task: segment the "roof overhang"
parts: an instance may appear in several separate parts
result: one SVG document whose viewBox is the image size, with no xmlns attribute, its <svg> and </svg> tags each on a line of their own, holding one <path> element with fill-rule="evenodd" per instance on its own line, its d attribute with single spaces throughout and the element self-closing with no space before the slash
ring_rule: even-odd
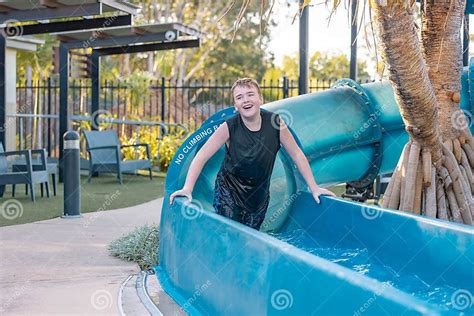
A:
<svg viewBox="0 0 474 316">
<path fill-rule="evenodd" d="M 147 25 L 115 27 L 97 30 L 78 31 L 51 33 L 60 40 L 63 47 L 68 49 L 91 48 L 96 49 L 100 48 L 132 46 L 163 42 L 172 42 L 178 40 L 199 40 L 203 35 L 203 33 L 195 29 L 179 23 L 168 23 L 164 24 L 151 24 Z"/>
<path fill-rule="evenodd" d="M 16 0 L 12 1 L 8 0 L 0 1 L 0 24 L 9 21 L 21 22 L 24 21 L 32 21 L 89 16 L 100 15 L 107 12 L 120 11 L 125 13 L 134 15 L 139 13 L 140 7 L 122 0 Z"/>
<path fill-rule="evenodd" d="M 6 48 L 28 51 L 36 51 L 38 45 L 41 45 L 45 43 L 45 41 L 40 39 L 35 38 L 31 36 L 24 36 L 20 37 L 10 38 L 6 40 Z"/>
</svg>

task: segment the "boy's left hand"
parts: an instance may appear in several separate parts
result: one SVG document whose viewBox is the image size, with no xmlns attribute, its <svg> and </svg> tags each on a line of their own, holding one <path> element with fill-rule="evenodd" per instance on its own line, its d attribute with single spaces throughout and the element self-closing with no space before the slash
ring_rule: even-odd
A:
<svg viewBox="0 0 474 316">
<path fill-rule="evenodd" d="M 319 196 L 322 195 L 327 195 L 335 197 L 337 197 L 334 193 L 326 189 L 318 187 L 318 188 L 313 191 L 312 194 L 317 203 L 319 204 L 320 202 Z"/>
</svg>

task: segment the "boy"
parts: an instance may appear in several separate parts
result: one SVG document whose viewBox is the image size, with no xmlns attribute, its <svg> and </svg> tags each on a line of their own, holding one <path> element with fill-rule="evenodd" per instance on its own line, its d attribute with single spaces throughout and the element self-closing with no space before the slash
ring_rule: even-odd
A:
<svg viewBox="0 0 474 316">
<path fill-rule="evenodd" d="M 215 193 L 213 206 L 219 214 L 227 217 L 258 230 L 263 222 L 268 207 L 270 179 L 276 156 L 281 144 L 286 150 L 296 165 L 309 187 L 317 204 L 321 195 L 327 195 L 336 196 L 332 192 L 318 186 L 313 177 L 308 161 L 294 139 L 290 131 L 276 113 L 260 110 L 263 100 L 259 85 L 255 80 L 248 78 L 236 80 L 231 89 L 233 103 L 238 113 L 223 123 L 197 153 L 190 166 L 185 183 L 183 188 L 170 195 L 170 205 L 176 196 L 186 196 L 191 202 L 194 185 L 204 165 L 222 145 L 226 144 L 226 152 L 224 161 L 216 179 Z"/>
</svg>

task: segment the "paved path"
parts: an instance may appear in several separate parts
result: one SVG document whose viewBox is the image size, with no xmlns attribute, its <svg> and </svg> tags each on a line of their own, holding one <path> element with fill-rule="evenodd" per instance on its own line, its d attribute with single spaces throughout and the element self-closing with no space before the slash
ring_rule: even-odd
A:
<svg viewBox="0 0 474 316">
<path fill-rule="evenodd" d="M 45 314 L 68 315 L 119 315 L 118 293 L 121 285 L 129 275 L 139 272 L 137 264 L 124 262 L 109 255 L 107 245 L 113 240 L 131 231 L 135 228 L 147 224 L 159 223 L 162 199 L 158 199 L 144 204 L 128 208 L 104 212 L 83 214 L 83 219 L 63 219 L 59 218 L 27 224 L 4 227 L 0 228 L 0 315 L 6 315 Z"/>
</svg>

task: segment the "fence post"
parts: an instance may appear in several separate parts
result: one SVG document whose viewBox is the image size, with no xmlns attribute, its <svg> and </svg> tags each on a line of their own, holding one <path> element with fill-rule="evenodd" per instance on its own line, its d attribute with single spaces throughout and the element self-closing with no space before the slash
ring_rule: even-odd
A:
<svg viewBox="0 0 474 316">
<path fill-rule="evenodd" d="M 51 117 L 50 119 L 51 112 L 51 108 L 52 104 L 51 97 L 52 93 L 51 92 L 51 78 L 50 76 L 47 80 L 48 94 L 48 102 L 47 109 L 48 107 L 47 114 L 48 112 L 47 125 L 47 134 L 48 132 L 47 138 L 47 142 L 48 156 L 51 156 L 51 148 L 52 150 L 51 141 Z"/>
<path fill-rule="evenodd" d="M 24 118 L 22 117 L 19 118 L 20 130 L 19 134 L 20 146 L 20 150 L 24 150 L 25 149 L 24 140 Z"/>
<path fill-rule="evenodd" d="M 161 107 L 161 119 L 164 123 L 165 119 L 165 79 L 166 78 L 162 77 L 161 84 L 161 100 L 162 98 Z"/>
<path fill-rule="evenodd" d="M 135 139 L 136 144 L 140 144 L 141 143 L 140 140 L 140 125 L 137 125 L 135 129 L 136 135 L 136 141 Z M 135 147 L 135 160 L 138 160 L 139 158 L 138 147 Z"/>
<path fill-rule="evenodd" d="M 288 79 L 285 75 L 283 78 L 283 97 L 284 99 L 289 97 L 289 92 Z"/>
</svg>

